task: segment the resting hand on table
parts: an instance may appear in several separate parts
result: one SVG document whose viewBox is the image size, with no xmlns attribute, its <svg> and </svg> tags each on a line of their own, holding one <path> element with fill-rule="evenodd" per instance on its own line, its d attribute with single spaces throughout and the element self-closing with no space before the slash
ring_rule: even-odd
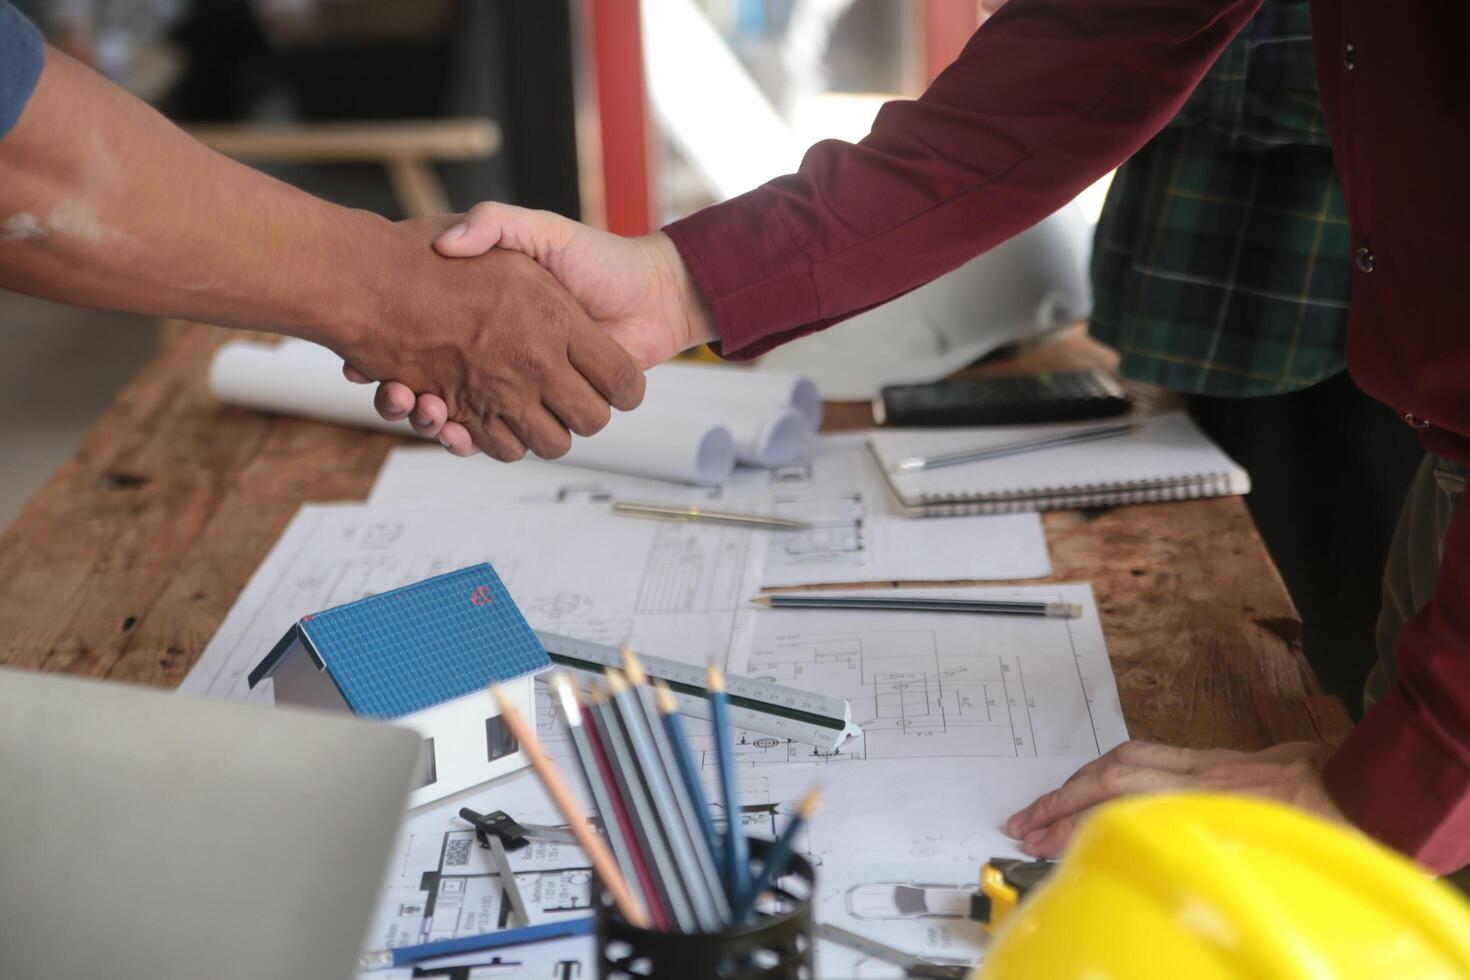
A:
<svg viewBox="0 0 1470 980">
<path fill-rule="evenodd" d="M 527 254 L 554 276 L 604 332 L 629 352 L 640 368 L 651 367 L 695 345 L 717 339 L 711 315 L 671 240 L 661 232 L 630 239 L 591 228 L 553 213 L 488 202 L 476 206 L 436 240 L 435 247 L 444 257 L 463 258 L 510 250 Z M 381 384 L 375 401 L 381 414 L 390 419 L 409 417 L 417 432 L 436 437 L 451 451 L 461 455 L 474 451 L 468 432 L 447 417 L 443 400 L 408 378 L 390 374 L 394 381 Z M 346 376 L 358 382 L 368 378 L 349 369 Z"/>
<path fill-rule="evenodd" d="M 1131 740 L 1084 766 L 1059 789 L 1045 795 L 1007 820 L 1004 831 L 1021 842 L 1021 850 L 1034 857 L 1052 859 L 1060 856 L 1078 825 L 1092 807 L 1116 797 L 1148 792 L 1193 791 L 1240 793 L 1285 802 L 1307 811 L 1339 821 L 1345 819 L 1323 786 L 1322 771 L 1332 750 L 1320 744 L 1299 742 L 1280 744 L 1259 752 L 1185 749 Z"/>
</svg>

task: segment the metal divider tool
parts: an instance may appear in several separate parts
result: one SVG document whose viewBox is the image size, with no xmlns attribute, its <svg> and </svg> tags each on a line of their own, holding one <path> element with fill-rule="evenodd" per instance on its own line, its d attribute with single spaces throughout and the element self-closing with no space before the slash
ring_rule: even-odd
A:
<svg viewBox="0 0 1470 980">
<path fill-rule="evenodd" d="M 476 838 L 482 848 L 489 850 L 490 861 L 499 877 L 504 895 L 513 917 L 524 927 L 532 925 L 530 916 L 509 858 L 508 850 L 525 846 L 528 829 L 516 823 L 502 811 L 484 815 L 463 807 L 458 815 L 474 827 Z"/>
<path fill-rule="evenodd" d="M 829 697 L 763 680 L 726 675 L 731 722 L 738 727 L 832 751 L 849 735 L 861 730 L 851 722 L 851 707 L 845 699 Z M 665 681 L 679 701 L 680 713 L 705 719 L 711 718 L 705 685 L 705 665 L 692 666 L 638 652 L 648 676 Z M 537 635 L 552 661 L 564 667 L 601 676 L 606 668 L 623 669 L 622 653 L 616 648 L 537 630 Z"/>
<path fill-rule="evenodd" d="M 491 835 L 488 839 L 487 846 L 501 883 L 505 898 L 518 925 L 525 926 L 532 925 L 530 915 L 503 842 L 498 837 Z"/>
</svg>

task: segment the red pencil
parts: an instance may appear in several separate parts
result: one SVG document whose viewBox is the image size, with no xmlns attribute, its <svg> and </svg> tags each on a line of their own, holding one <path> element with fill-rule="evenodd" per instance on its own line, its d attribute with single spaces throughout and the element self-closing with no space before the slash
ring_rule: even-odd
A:
<svg viewBox="0 0 1470 980">
<path fill-rule="evenodd" d="M 597 762 L 601 777 L 609 788 L 615 818 L 622 832 L 651 917 L 656 927 L 664 931 L 671 930 L 672 922 L 642 848 L 636 830 L 617 788 L 618 784 L 602 736 L 598 721 L 579 691 L 577 699 L 581 712 L 582 723 Z M 601 701 L 606 695 L 594 681 L 587 695 L 594 703 Z"/>
</svg>

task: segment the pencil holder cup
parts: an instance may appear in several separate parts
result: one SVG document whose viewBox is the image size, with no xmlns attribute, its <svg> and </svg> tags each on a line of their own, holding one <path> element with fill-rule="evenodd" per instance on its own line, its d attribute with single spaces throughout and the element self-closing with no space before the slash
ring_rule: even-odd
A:
<svg viewBox="0 0 1470 980">
<path fill-rule="evenodd" d="M 731 927 L 716 933 L 677 933 L 638 928 L 625 921 L 599 886 L 595 911 L 599 979 L 604 980 L 813 980 L 815 976 L 811 902 L 815 889 L 815 872 L 808 860 L 794 854 L 779 886 L 771 889 L 774 899 L 764 902 L 752 924 Z M 763 858 L 772 843 L 754 838 L 748 840 L 753 857 Z"/>
</svg>

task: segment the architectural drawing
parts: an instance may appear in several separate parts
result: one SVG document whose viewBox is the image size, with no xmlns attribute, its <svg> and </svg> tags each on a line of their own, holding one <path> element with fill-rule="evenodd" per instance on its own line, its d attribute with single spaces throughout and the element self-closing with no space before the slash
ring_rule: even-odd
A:
<svg viewBox="0 0 1470 980">
<path fill-rule="evenodd" d="M 1081 603 L 1086 613 L 1079 619 L 807 610 L 742 611 L 731 670 L 848 699 L 863 735 L 830 753 L 814 752 L 808 747 L 759 738 L 738 745 L 737 758 L 753 766 L 804 762 L 818 764 L 900 758 L 991 757 L 1098 754 L 1126 738 L 1120 712 L 1108 706 L 1116 701 L 1112 675 L 1090 593 L 1086 586 L 1054 586 L 1020 590 L 1005 590 L 1005 594 Z M 925 594 L 998 596 L 1000 589 L 931 591 Z M 1099 685 L 1105 697 L 1095 706 Z"/>
<path fill-rule="evenodd" d="M 775 513 L 812 522 L 811 530 L 771 533 L 762 586 L 775 587 L 821 583 L 1031 578 L 1049 574 L 1050 567 L 1040 521 L 1036 514 L 949 518 L 944 521 L 916 521 L 901 517 L 860 433 L 821 436 L 804 462 L 773 470 L 739 467 L 722 488 L 694 488 L 661 481 L 528 460 L 513 467 L 467 465 L 436 450 L 399 449 L 390 454 L 368 501 L 373 505 L 434 508 L 563 507 L 586 511 L 605 510 L 613 500 L 641 500 Z M 765 538 L 766 532 L 744 531 L 744 535 Z"/>
<path fill-rule="evenodd" d="M 557 593 L 555 594 L 536 596 L 523 604 L 523 613 L 528 616 L 534 616 L 541 621 L 560 624 L 565 620 L 578 620 L 587 618 L 595 609 L 595 601 L 588 596 L 576 593 Z"/>
<path fill-rule="evenodd" d="M 970 962 L 983 953 L 983 934 L 968 920 L 932 915 L 866 919 L 848 910 L 849 894 L 865 896 L 864 909 L 878 908 L 883 885 L 898 908 L 896 885 L 925 889 L 961 889 L 976 877 L 981 860 L 1016 852 L 1000 821 L 1127 736 L 1091 593 L 1086 585 L 929 591 L 935 595 L 1042 598 L 1083 604 L 1081 619 L 755 609 L 746 602 L 759 587 L 767 535 L 708 526 L 628 520 L 585 506 L 569 521 L 567 506 L 496 511 L 431 512 L 355 506 L 304 507 L 250 582 L 182 689 L 223 699 L 245 697 L 244 674 L 300 615 L 480 561 L 491 560 L 532 625 L 611 645 L 628 640 L 647 653 L 697 664 L 725 658 L 728 673 L 765 677 L 848 699 L 865 734 L 826 754 L 747 731 L 736 734 L 743 808 L 740 817 L 749 833 L 769 838 L 784 826 L 793 805 L 817 780 L 823 784 L 824 808 L 804 836 L 801 848 L 820 866 L 817 916 L 931 959 Z M 410 813 L 389 862 L 386 884 L 365 946 L 380 948 L 487 931 L 505 923 L 504 886 L 457 813 L 460 806 L 505 811 L 524 823 L 561 824 L 537 780 L 521 775 Z M 586 860 L 574 846 L 537 841 L 509 856 L 534 920 L 585 913 L 590 896 Z M 463 980 L 499 975 L 555 980 L 595 976 L 591 940 L 584 937 L 524 947 L 417 974 Z M 823 942 L 819 954 L 823 976 L 888 976 L 884 966 Z M 567 742 L 544 694 L 539 694 L 535 721 L 549 752 L 574 772 Z M 692 742 L 706 761 L 710 747 L 709 723 L 685 718 Z M 701 767 L 717 822 L 724 817 L 707 760 Z M 414 970 L 373 973 L 380 980 L 411 980 Z"/>
<path fill-rule="evenodd" d="M 416 814 L 404 830 L 367 944 L 372 948 L 395 947 L 483 933 L 507 927 L 511 914 L 503 883 L 466 823 L 457 817 L 457 804 Z M 572 845 L 535 841 L 509 854 L 517 884 L 534 922 L 547 922 L 563 916 L 579 917 L 590 914 L 593 874 L 581 851 Z M 594 976 L 589 939 L 570 939 L 508 951 L 500 956 L 470 956 L 474 963 L 465 980 L 504 975 L 543 978 Z M 464 806 L 502 808 L 523 822 L 562 825 L 532 782 L 524 780 L 489 791 Z M 776 834 L 779 807 L 759 801 L 743 806 L 742 823 L 748 833 L 769 838 Z M 363 974 L 383 980 L 406 980 L 409 976 L 442 975 L 403 970 Z M 770 792 L 765 780 L 755 779 L 745 789 L 750 793 Z M 547 747 L 557 756 L 566 748 L 558 739 Z M 716 804 L 711 807 L 717 823 L 723 823 L 723 808 Z"/>
<path fill-rule="evenodd" d="M 286 628 L 301 616 L 489 560 L 531 625 L 615 646 L 627 642 L 653 655 L 699 664 L 725 658 L 737 610 L 758 588 L 765 538 L 737 528 L 634 520 L 583 510 L 573 522 L 557 507 L 503 511 L 428 512 L 348 505 L 303 507 L 260 567 L 180 689 L 217 698 L 271 700 L 269 681 L 250 692 L 245 677 Z"/>
</svg>

